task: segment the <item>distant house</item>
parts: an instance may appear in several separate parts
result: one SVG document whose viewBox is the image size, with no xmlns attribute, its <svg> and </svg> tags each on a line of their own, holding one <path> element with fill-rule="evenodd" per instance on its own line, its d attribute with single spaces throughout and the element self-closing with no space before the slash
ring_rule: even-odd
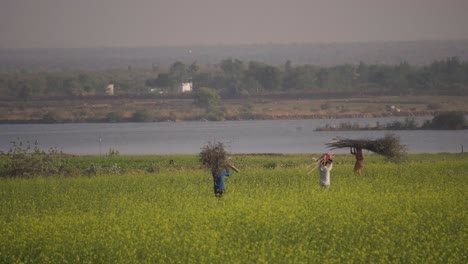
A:
<svg viewBox="0 0 468 264">
<path fill-rule="evenodd" d="M 179 83 L 175 88 L 174 90 L 169 87 L 164 87 L 150 88 L 149 91 L 151 93 L 157 93 L 161 94 L 172 93 L 189 93 L 193 91 L 193 83 L 191 82 L 182 82 L 184 83 Z"/>
<path fill-rule="evenodd" d="M 183 93 L 192 92 L 193 87 L 193 83 L 191 82 L 183 82 L 185 83 L 181 83 L 178 90 Z"/>
<path fill-rule="evenodd" d="M 105 90 L 106 95 L 114 95 L 114 84 L 108 84 Z"/>
</svg>

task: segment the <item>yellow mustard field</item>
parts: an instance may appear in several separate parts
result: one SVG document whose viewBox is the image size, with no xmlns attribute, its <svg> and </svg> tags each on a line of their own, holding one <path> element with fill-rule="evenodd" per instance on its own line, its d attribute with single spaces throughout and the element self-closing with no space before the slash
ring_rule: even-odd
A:
<svg viewBox="0 0 468 264">
<path fill-rule="evenodd" d="M 464 154 L 411 154 L 404 163 L 391 163 L 376 155 L 365 155 L 363 176 L 356 176 L 352 173 L 353 157 L 346 155 L 334 157 L 334 167 L 331 173 L 331 187 L 320 188 L 318 170 L 311 165 L 313 155 L 234 155 L 233 160 L 241 171 L 226 179 L 226 192 L 222 198 L 214 197 L 211 173 L 198 165 L 196 156 L 114 156 L 112 162 L 126 169 L 122 174 L 100 173 L 89 175 L 16 178 L 4 177 L 0 180 L 0 263 L 467 263 L 468 246 L 468 156 Z M 74 157 L 72 163 L 81 164 L 94 160 L 105 163 L 105 157 Z M 153 170 L 142 169 L 152 163 Z M 166 163 L 170 159 L 175 160 L 175 165 Z"/>
</svg>

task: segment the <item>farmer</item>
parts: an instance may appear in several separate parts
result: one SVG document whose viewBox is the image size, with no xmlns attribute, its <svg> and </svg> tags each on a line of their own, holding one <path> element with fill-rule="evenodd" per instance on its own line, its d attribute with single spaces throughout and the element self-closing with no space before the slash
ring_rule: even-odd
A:
<svg viewBox="0 0 468 264">
<path fill-rule="evenodd" d="M 225 168 L 220 171 L 221 172 L 216 171 L 212 171 L 213 180 L 214 186 L 214 192 L 216 197 L 221 197 L 224 193 L 225 192 L 224 179 L 225 177 L 229 177 L 230 175 L 228 168 Z"/>
<path fill-rule="evenodd" d="M 327 153 L 322 155 L 322 157 L 318 160 L 319 164 L 318 168 L 320 175 L 320 186 L 324 187 L 328 187 L 330 184 L 330 172 L 332 168 L 332 162 L 331 155 Z"/>
<path fill-rule="evenodd" d="M 354 168 L 354 173 L 359 175 L 360 176 L 361 176 L 363 167 L 363 163 L 364 157 L 363 159 L 362 149 L 358 147 L 351 147 L 350 149 L 350 153 L 355 156 L 356 160 Z"/>
</svg>

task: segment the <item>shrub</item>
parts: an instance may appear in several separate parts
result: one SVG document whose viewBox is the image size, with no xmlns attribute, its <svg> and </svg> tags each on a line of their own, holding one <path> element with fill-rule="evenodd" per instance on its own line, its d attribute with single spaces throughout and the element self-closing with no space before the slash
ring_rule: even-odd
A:
<svg viewBox="0 0 468 264">
<path fill-rule="evenodd" d="M 451 111 L 449 112 L 442 112 L 434 115 L 433 119 L 431 123 L 430 127 L 434 129 L 462 129 L 466 126 L 466 121 L 463 112 Z"/>
<path fill-rule="evenodd" d="M 67 175 L 72 174 L 74 170 L 67 160 L 63 156 L 61 152 L 54 148 L 50 148 L 48 152 L 40 151 L 37 141 L 34 143 L 34 147 L 32 149 L 29 142 L 24 143 L 19 140 L 12 142 L 13 145 L 6 154 L 8 161 L 6 165 L 6 174 L 9 176 L 38 176 L 61 175 Z"/>
<path fill-rule="evenodd" d="M 225 118 L 225 113 L 222 111 L 213 111 L 205 114 L 205 119 L 207 119 L 209 121 L 223 121 Z"/>
<path fill-rule="evenodd" d="M 203 87 L 202 87 L 195 92 L 193 96 L 194 96 L 194 104 L 200 108 L 204 108 L 207 112 L 217 107 L 220 103 L 220 97 L 217 92 L 217 91 L 211 88 Z"/>
<path fill-rule="evenodd" d="M 118 156 L 120 154 L 118 150 L 111 148 L 109 148 L 108 153 L 107 151 L 106 156 L 112 157 L 113 156 Z"/>
<path fill-rule="evenodd" d="M 263 168 L 270 169 L 274 169 L 279 165 L 275 162 L 270 162 L 265 164 L 264 163 Z"/>
<path fill-rule="evenodd" d="M 134 122 L 145 122 L 150 121 L 150 116 L 148 112 L 144 110 L 140 110 L 133 113 L 131 120 Z"/>
<path fill-rule="evenodd" d="M 50 124 L 61 123 L 63 122 L 63 118 L 58 114 L 55 112 L 48 112 L 42 116 L 42 122 Z"/>
<path fill-rule="evenodd" d="M 106 119 L 104 119 L 108 122 L 113 123 L 121 122 L 123 120 L 123 116 L 120 113 L 116 112 L 111 112 L 106 115 Z"/>
<path fill-rule="evenodd" d="M 93 163 L 91 164 L 87 167 L 85 169 L 85 174 L 89 175 L 88 176 L 92 175 L 96 175 L 97 173 L 101 171 L 101 167 L 100 166 Z"/>
<path fill-rule="evenodd" d="M 119 165 L 120 164 L 115 163 L 111 165 L 111 166 L 104 169 L 104 172 L 110 174 L 122 174 L 126 172 L 126 170 Z"/>
<path fill-rule="evenodd" d="M 160 171 L 160 166 L 158 164 L 154 163 L 150 163 L 146 168 L 146 172 L 151 173 L 159 173 Z"/>
</svg>

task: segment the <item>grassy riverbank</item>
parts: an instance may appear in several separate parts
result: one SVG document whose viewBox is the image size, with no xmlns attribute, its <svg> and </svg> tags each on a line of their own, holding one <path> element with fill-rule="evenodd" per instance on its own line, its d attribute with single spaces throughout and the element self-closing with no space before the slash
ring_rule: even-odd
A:
<svg viewBox="0 0 468 264">
<path fill-rule="evenodd" d="M 239 99 L 226 99 L 222 100 L 223 110 L 222 118 L 229 120 L 262 119 L 297 119 L 370 117 L 430 115 L 438 111 L 457 111 L 468 113 L 468 97 L 458 96 L 383 96 L 361 97 L 335 97 L 326 94 L 319 97 L 315 96 L 289 97 L 282 98 L 269 96 Z M 130 99 L 123 97 L 112 97 L 88 98 L 84 97 L 68 100 L 0 101 L 0 123 L 27 123 L 96 122 L 134 122 L 209 120 L 212 115 L 206 114 L 205 111 L 195 106 L 190 98 L 181 99 L 147 98 L 142 97 Z"/>
<path fill-rule="evenodd" d="M 376 155 L 366 155 L 363 176 L 358 177 L 351 174 L 354 161 L 352 155 L 339 155 L 334 158 L 331 187 L 327 189 L 319 187 L 317 170 L 309 166 L 314 155 L 234 155 L 233 160 L 241 171 L 226 179 L 227 193 L 220 199 L 214 198 L 210 173 L 200 167 L 196 155 L 146 156 L 68 156 L 70 164 L 83 170 L 91 164 L 102 167 L 117 165 L 124 169 L 119 172 L 106 171 L 101 173 L 63 177 L 0 178 L 0 263 L 60 263 L 69 262 L 92 263 L 178 263 L 183 262 L 206 263 L 253 263 L 394 262 L 465 263 L 467 259 L 468 228 L 466 222 L 468 183 L 467 154 L 409 154 L 405 163 L 391 163 Z M 0 159 L 2 168 L 6 161 L 3 155 Z"/>
</svg>

